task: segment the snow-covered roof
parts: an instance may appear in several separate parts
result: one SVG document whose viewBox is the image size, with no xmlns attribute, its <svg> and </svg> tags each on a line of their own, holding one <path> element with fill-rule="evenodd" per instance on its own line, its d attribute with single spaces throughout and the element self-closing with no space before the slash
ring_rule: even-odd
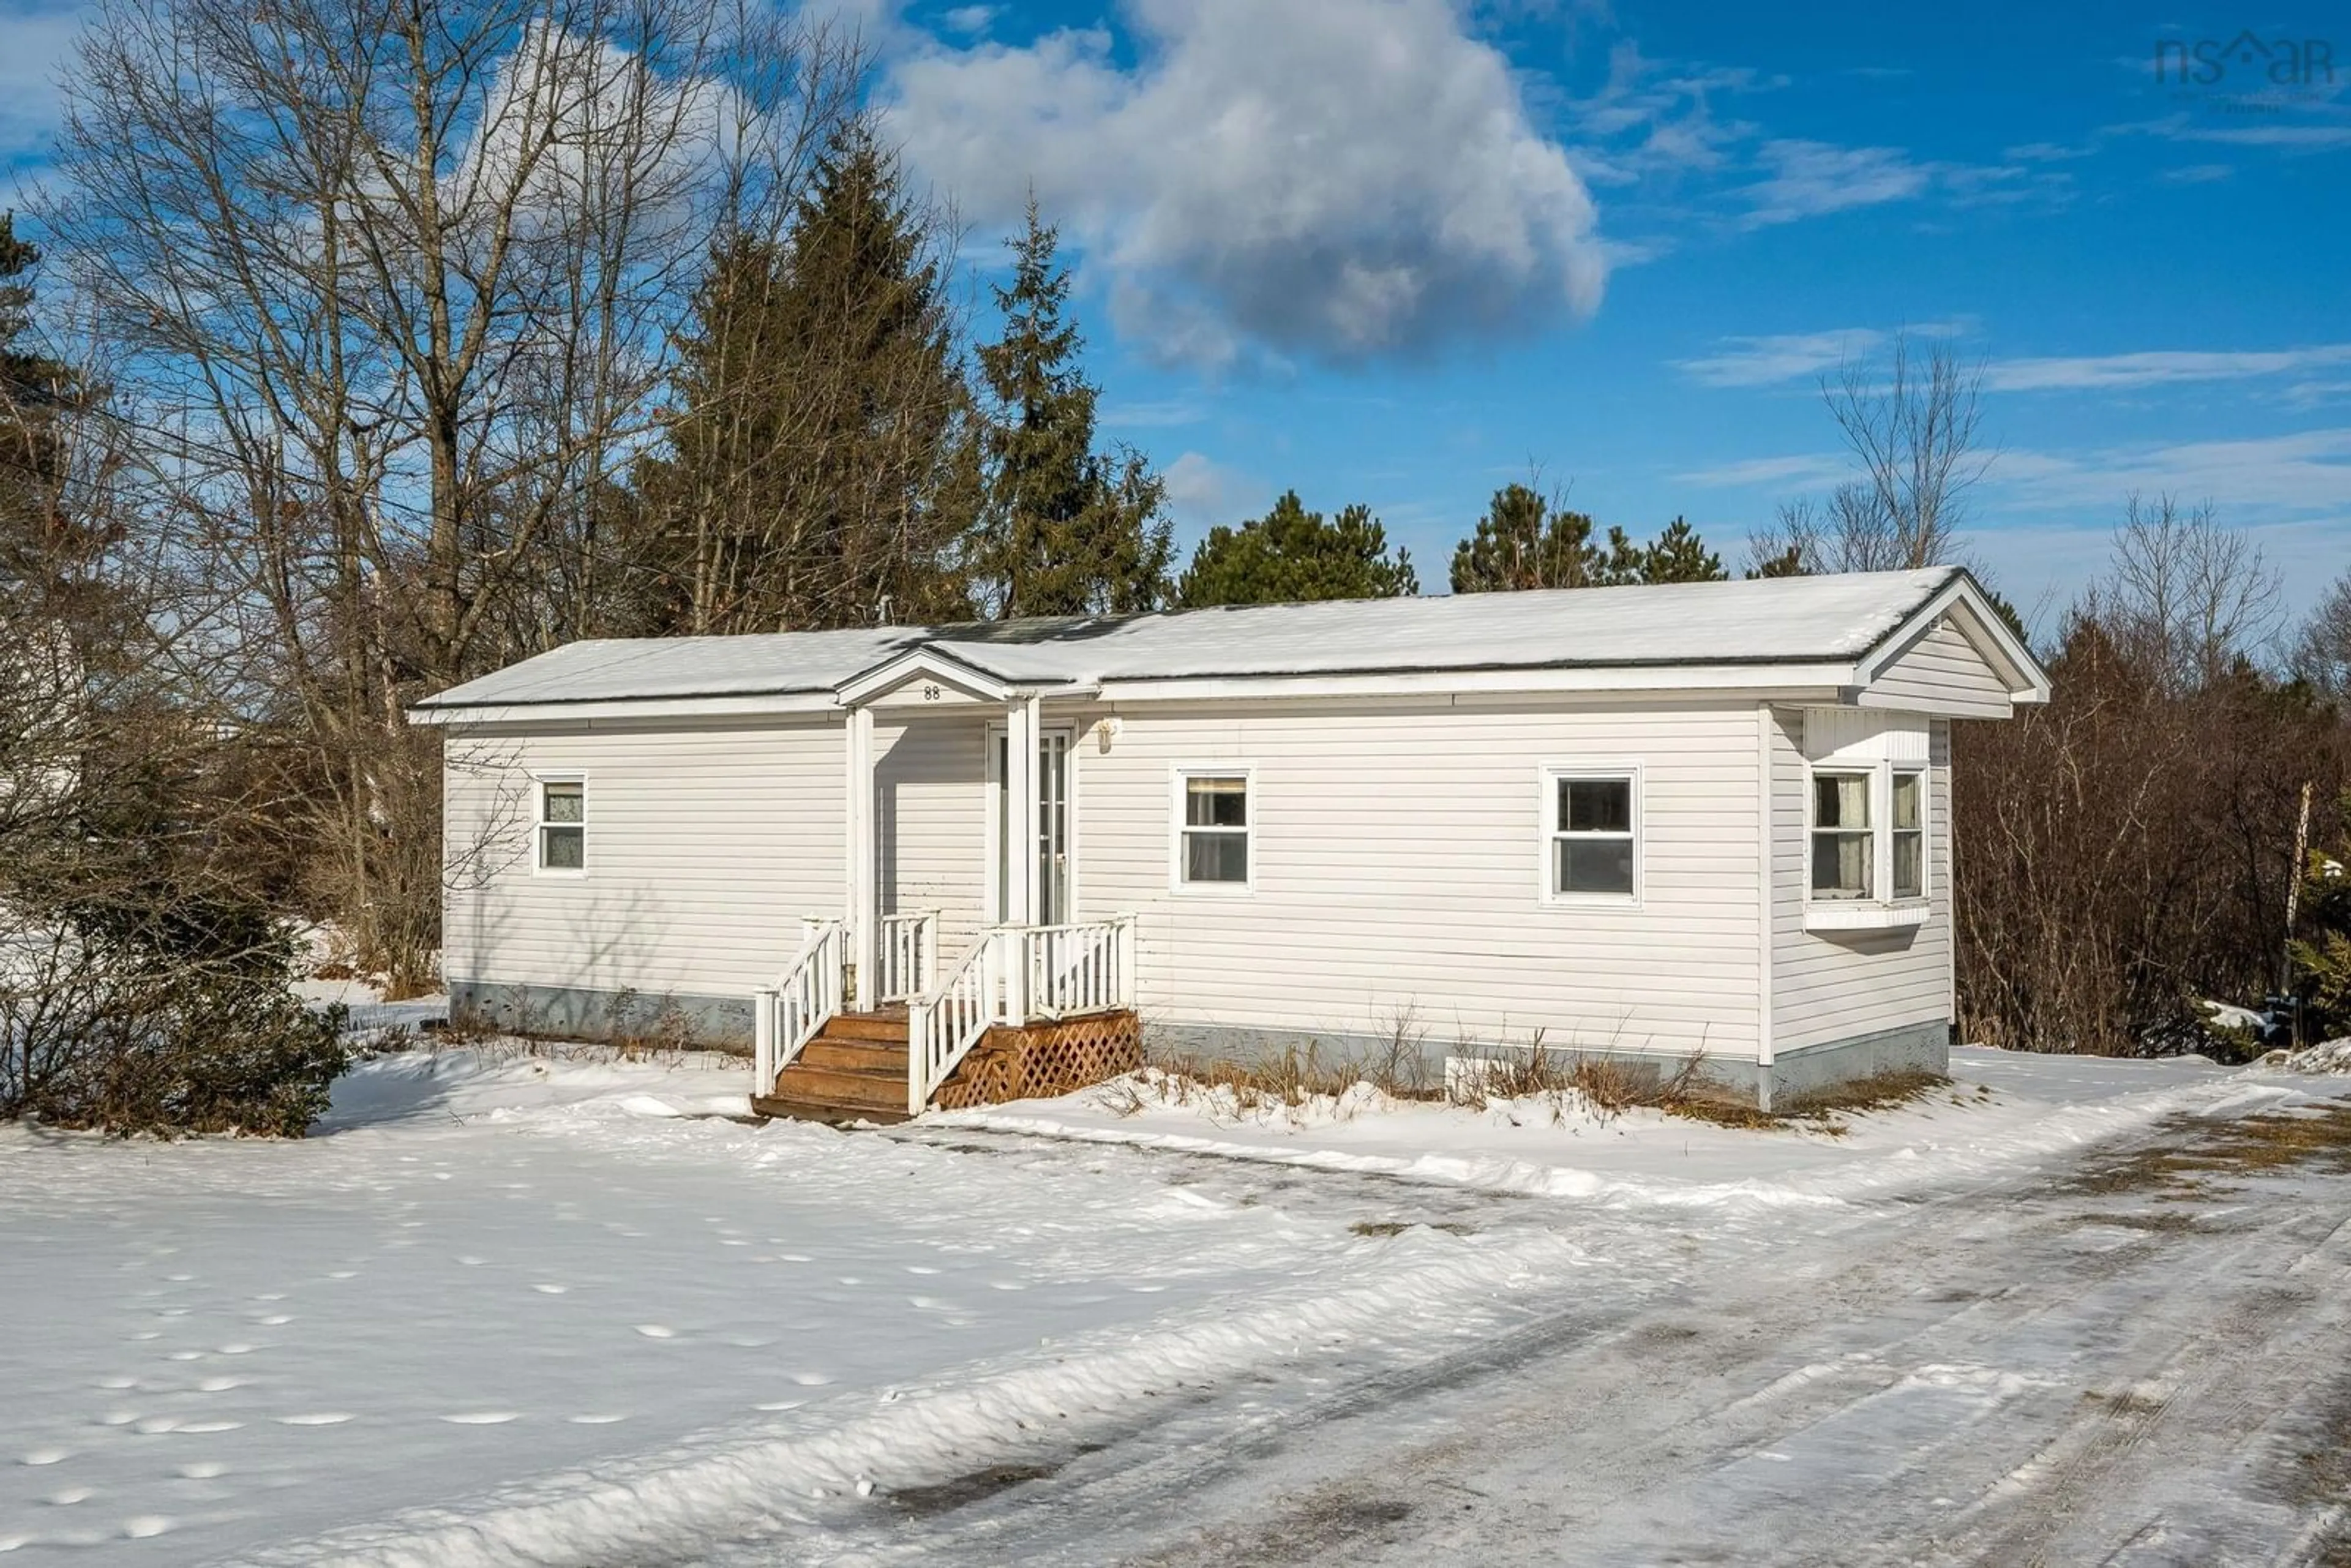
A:
<svg viewBox="0 0 2351 1568">
<path fill-rule="evenodd" d="M 423 710 L 831 693 L 912 653 L 928 653 L 1009 687 L 1085 687 L 1117 682 L 1683 666 L 1817 664 L 1856 662 L 1956 589 L 1981 597 L 1958 568 L 1685 584 L 1224 607 L 1119 617 L 1043 618 L 953 625 L 575 643 L 451 689 L 417 705 Z"/>
</svg>

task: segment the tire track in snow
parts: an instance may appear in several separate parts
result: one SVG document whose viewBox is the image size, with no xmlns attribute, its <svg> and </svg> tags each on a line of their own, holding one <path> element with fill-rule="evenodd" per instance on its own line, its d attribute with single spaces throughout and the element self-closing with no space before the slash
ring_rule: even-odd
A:
<svg viewBox="0 0 2351 1568">
<path fill-rule="evenodd" d="M 1435 1403 L 1412 1435 L 1330 1432 L 1341 1451 L 1304 1457 L 1266 1432 L 1236 1445 L 1237 1465 L 1201 1459 L 1163 1474 L 1163 1452 L 1081 1488 L 1073 1472 L 980 1511 L 964 1531 L 907 1543 L 906 1556 L 1016 1551 L 1024 1561 L 1218 1563 L 1235 1560 L 1423 1562 L 1475 1552 L 1483 1562 L 1559 1562 L 1564 1541 L 1581 1544 L 1567 1561 L 1614 1562 L 1731 1547 L 1741 1562 L 2025 1561 L 2212 1560 L 2184 1543 L 2161 1494 L 2212 1460 L 2213 1438 L 2254 1470 L 2311 1366 L 2337 1363 L 2345 1343 L 2342 1223 L 2314 1239 L 2307 1195 L 2265 1193 L 2220 1211 L 2230 1222 L 2177 1234 L 2141 1227 L 2143 1197 L 2030 1191 L 1953 1195 L 1881 1224 L 1887 1254 L 1834 1271 L 1819 1291 L 1784 1274 L 1728 1291 L 1695 1288 L 1677 1306 L 1717 1324 L 1662 1361 L 1630 1354 L 1675 1308 L 1651 1308 L 1562 1336 L 1555 1379 Z M 1722 1516 L 1724 1471 L 1757 1466 L 1809 1434 L 1826 1446 L 1843 1427 L 1869 1431 L 1871 1406 L 1933 1366 L 2015 1367 L 2021 1356 L 2049 1370 L 1907 1451 L 1787 1498 Z M 2084 1416 L 2077 1390 L 2136 1385 L 2121 1416 Z M 2122 1244 L 2085 1253 L 2078 1234 L 2085 1222 L 2122 1232 Z M 2231 1529 L 2291 1536 L 2296 1521 L 2231 1517 Z M 1920 1301 L 1920 1281 L 1966 1290 L 1965 1301 Z M 1871 1333 L 1867 1362 L 1851 1359 L 1856 1318 Z M 2219 1294 L 2229 1310 L 2199 1327 L 2189 1320 Z M 2156 1147 L 2193 1136 L 2174 1126 L 2139 1142 Z M 2131 1463 L 2152 1453 L 2151 1480 L 2134 1488 Z M 2045 1456 L 2040 1471 L 2017 1475 L 2030 1453 Z M 1203 1513 L 1231 1522 L 1197 1530 Z"/>
</svg>

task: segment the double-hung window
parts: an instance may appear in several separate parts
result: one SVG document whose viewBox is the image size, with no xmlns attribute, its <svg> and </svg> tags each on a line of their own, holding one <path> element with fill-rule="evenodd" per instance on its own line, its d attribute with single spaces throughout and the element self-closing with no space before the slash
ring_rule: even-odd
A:
<svg viewBox="0 0 2351 1568">
<path fill-rule="evenodd" d="M 1546 892 L 1552 900 L 1630 902 L 1638 895 L 1638 775 L 1631 769 L 1551 769 L 1546 771 Z"/>
<path fill-rule="evenodd" d="M 580 873 L 585 871 L 586 785 L 582 779 L 536 779 L 537 805 L 537 864 L 539 871 L 557 873 Z"/>
<path fill-rule="evenodd" d="M 1892 772 L 1890 827 L 1891 850 L 1891 896 L 1896 900 L 1917 899 L 1925 894 L 1925 774 L 1918 770 L 1897 768 Z"/>
<path fill-rule="evenodd" d="M 1875 835 L 1872 807 L 1876 776 L 1874 771 L 1815 768 L 1812 779 L 1811 854 L 1811 896 L 1823 900 L 1860 900 L 1876 897 Z"/>
<path fill-rule="evenodd" d="M 1855 709 L 1808 709 L 1801 734 L 1806 760 L 1804 846 L 1805 925 L 1813 930 L 1888 929 L 1923 925 L 1929 917 L 1934 737 L 1931 720 L 1922 715 L 1879 713 Z"/>
<path fill-rule="evenodd" d="M 1178 832 L 1176 847 L 1176 883 L 1179 889 L 1243 892 L 1250 886 L 1252 875 L 1252 814 L 1249 774 L 1245 768 L 1180 770 L 1176 777 Z"/>
</svg>

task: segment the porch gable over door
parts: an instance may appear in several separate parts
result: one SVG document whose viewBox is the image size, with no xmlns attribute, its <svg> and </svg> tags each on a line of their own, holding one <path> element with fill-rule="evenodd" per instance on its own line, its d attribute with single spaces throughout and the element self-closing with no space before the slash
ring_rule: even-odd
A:
<svg viewBox="0 0 2351 1568">
<path fill-rule="evenodd" d="M 836 695 L 844 707 L 909 708 L 940 708 L 979 706 L 1000 707 L 1010 694 L 1008 685 L 990 674 L 931 649 L 914 649 L 841 685 Z"/>
</svg>

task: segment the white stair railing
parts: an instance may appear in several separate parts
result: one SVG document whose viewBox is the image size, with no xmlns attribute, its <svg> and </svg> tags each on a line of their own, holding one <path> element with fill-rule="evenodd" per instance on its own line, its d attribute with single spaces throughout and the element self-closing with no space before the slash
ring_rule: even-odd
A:
<svg viewBox="0 0 2351 1568">
<path fill-rule="evenodd" d="M 775 984 L 755 992 L 755 1094 L 773 1094 L 778 1075 L 843 1005 L 847 946 L 845 923 L 831 917 L 804 918 L 802 945 Z"/>
<path fill-rule="evenodd" d="M 993 1025 L 1007 1019 L 1004 992 L 1008 927 L 987 931 L 933 989 L 908 1003 L 908 1114 L 921 1114 L 936 1091 Z"/>
<path fill-rule="evenodd" d="M 1134 1007 L 1134 916 L 1123 914 L 1107 920 L 1026 928 L 1017 933 L 1023 954 L 1020 968 L 1026 1016 L 1048 1019 Z"/>
<path fill-rule="evenodd" d="M 878 988 L 874 998 L 879 1003 L 907 1002 L 930 988 L 936 970 L 938 911 L 899 913 L 881 917 L 876 956 Z"/>
<path fill-rule="evenodd" d="M 1135 992 L 1135 916 L 1123 914 L 1109 920 L 1036 927 L 1001 926 L 987 930 L 929 992 L 910 999 L 908 1006 L 909 1114 L 921 1114 L 935 1093 L 993 1026 L 1134 1007 Z"/>
</svg>

